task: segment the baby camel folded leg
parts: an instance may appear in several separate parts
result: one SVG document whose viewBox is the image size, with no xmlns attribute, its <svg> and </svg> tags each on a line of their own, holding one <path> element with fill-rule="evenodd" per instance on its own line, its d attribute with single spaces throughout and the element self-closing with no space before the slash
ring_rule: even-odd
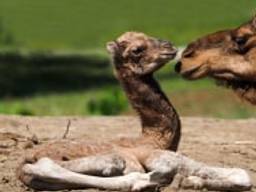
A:
<svg viewBox="0 0 256 192">
<path fill-rule="evenodd" d="M 158 150 L 152 153 L 145 163 L 145 166 L 148 171 L 154 171 L 153 177 L 155 176 L 153 180 L 158 181 L 164 184 L 170 183 L 174 179 L 176 175 L 182 176 L 182 179 L 180 181 L 180 187 L 184 188 L 188 188 L 201 189 L 205 188 L 209 190 L 226 191 L 245 191 L 249 190 L 252 186 L 249 176 L 245 170 L 236 168 L 222 168 L 209 166 L 205 164 L 197 162 L 184 156 L 174 152 Z"/>
<path fill-rule="evenodd" d="M 26 164 L 23 168 L 23 172 L 34 178 L 30 183 L 30 187 L 39 190 L 52 190 L 75 189 L 96 188 L 110 190 L 135 191 L 139 191 L 146 188 L 151 188 L 156 186 L 157 184 L 151 181 L 151 173 L 141 173 L 137 172 L 131 173 L 127 175 L 114 177 L 103 177 L 83 175 L 83 174 L 73 172 L 62 167 L 53 161 L 48 158 L 41 158 L 37 163 L 33 164 Z"/>
<path fill-rule="evenodd" d="M 68 161 L 56 161 L 55 163 L 70 171 L 83 174 L 103 176 L 111 176 L 122 175 L 126 167 L 126 163 L 124 159 L 120 156 L 114 153 L 109 153 L 111 154 L 106 154 L 86 157 Z M 50 186 L 44 179 L 44 181 L 36 175 L 32 174 L 27 171 L 27 167 L 33 167 L 33 168 L 37 167 L 42 164 L 43 160 L 41 158 L 41 164 L 38 161 L 34 166 L 28 162 L 25 161 L 23 165 L 20 167 L 18 169 L 17 175 L 22 182 L 27 186 L 32 188 L 39 189 L 50 187 L 49 190 L 54 190 L 60 188 L 65 188 L 63 184 L 58 183 L 56 184 L 52 182 Z"/>
<path fill-rule="evenodd" d="M 73 172 L 87 174 L 85 175 L 105 176 L 105 177 L 109 176 L 113 176 L 122 175 L 126 167 L 126 163 L 124 159 L 118 155 L 113 153 L 113 154 L 90 156 L 73 160 L 65 161 L 59 161 L 55 163 L 59 164 L 62 167 L 69 170 Z"/>
<path fill-rule="evenodd" d="M 245 170 L 240 169 L 211 167 L 195 161 L 177 153 L 155 149 L 145 161 L 141 162 L 149 173 L 140 173 L 136 172 L 121 176 L 115 177 L 102 177 L 83 175 L 72 171 L 81 172 L 86 169 L 90 171 L 97 161 L 104 162 L 104 156 L 86 158 L 69 162 L 62 162 L 64 168 L 47 158 L 40 159 L 36 164 L 28 164 L 24 165 L 23 170 L 24 173 L 32 178 L 28 186 L 41 190 L 53 190 L 87 188 L 97 188 L 111 190 L 133 191 L 136 190 L 138 191 L 150 187 L 155 187 L 158 185 L 165 185 L 170 184 L 179 174 L 179 182 L 178 187 L 185 188 L 201 189 L 205 188 L 209 190 L 228 191 L 242 191 L 249 190 L 252 185 L 249 177 Z M 102 163 L 100 167 L 95 166 L 100 170 L 109 169 Z M 73 162 L 79 162 L 76 167 Z M 114 155 L 114 159 L 119 158 L 118 156 Z M 106 159 L 111 159 L 111 156 L 107 157 Z M 122 160 L 120 156 L 120 162 Z"/>
</svg>

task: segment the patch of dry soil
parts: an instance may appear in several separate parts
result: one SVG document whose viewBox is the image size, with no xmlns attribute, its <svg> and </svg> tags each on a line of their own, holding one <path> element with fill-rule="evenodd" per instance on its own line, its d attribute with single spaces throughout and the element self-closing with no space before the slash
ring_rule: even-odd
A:
<svg viewBox="0 0 256 192">
<path fill-rule="evenodd" d="M 34 133 L 42 143 L 51 141 L 61 139 L 66 129 L 68 120 L 71 120 L 70 130 L 67 136 L 70 139 L 84 138 L 82 139 L 107 138 L 125 136 L 134 136 L 139 134 L 140 130 L 140 125 L 138 119 L 131 117 L 92 117 L 88 118 L 74 117 L 30 117 L 8 116 L 0 116 L 0 192 L 24 192 L 29 190 L 18 181 L 15 176 L 15 170 L 24 154 L 26 148 L 30 148 L 33 142 L 27 138 L 32 138 Z M 254 184 L 252 191 L 256 192 L 256 119 L 240 120 L 228 120 L 197 118 L 182 118 L 182 138 L 179 152 L 197 160 L 213 165 L 228 167 L 238 167 L 248 170 Z M 91 192 L 96 190 L 86 190 Z"/>
</svg>

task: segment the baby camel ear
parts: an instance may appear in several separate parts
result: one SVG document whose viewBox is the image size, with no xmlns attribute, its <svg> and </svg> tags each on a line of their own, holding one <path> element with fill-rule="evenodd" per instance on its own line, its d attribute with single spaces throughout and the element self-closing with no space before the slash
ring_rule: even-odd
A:
<svg viewBox="0 0 256 192">
<path fill-rule="evenodd" d="M 256 30 L 256 16 L 255 14 L 251 22 L 251 24 Z"/>
<path fill-rule="evenodd" d="M 109 53 L 113 55 L 118 53 L 119 49 L 117 42 L 111 41 L 112 42 L 108 42 L 106 45 L 106 49 L 107 49 Z"/>
</svg>

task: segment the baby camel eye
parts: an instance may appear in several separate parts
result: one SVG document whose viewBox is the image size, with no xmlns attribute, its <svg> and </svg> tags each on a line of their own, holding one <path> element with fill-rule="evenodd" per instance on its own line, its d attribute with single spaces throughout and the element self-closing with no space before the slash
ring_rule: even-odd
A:
<svg viewBox="0 0 256 192">
<path fill-rule="evenodd" d="M 136 56 L 141 54 L 144 50 L 144 47 L 138 47 L 131 50 L 131 51 L 135 56 L 136 54 Z"/>
</svg>

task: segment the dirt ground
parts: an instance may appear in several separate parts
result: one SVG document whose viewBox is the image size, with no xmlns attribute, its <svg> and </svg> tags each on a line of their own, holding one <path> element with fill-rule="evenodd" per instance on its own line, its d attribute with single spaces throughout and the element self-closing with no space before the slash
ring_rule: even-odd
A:
<svg viewBox="0 0 256 192">
<path fill-rule="evenodd" d="M 138 119 L 131 117 L 92 117 L 88 118 L 74 117 L 29 117 L 7 116 L 0 116 L 0 192 L 24 192 L 29 190 L 18 181 L 15 176 L 15 170 L 20 160 L 23 156 L 26 148 L 30 147 L 31 143 L 27 138 L 31 138 L 34 133 L 42 143 L 54 140 L 58 140 L 62 138 L 67 126 L 68 120 L 72 120 L 69 132 L 67 136 L 68 139 L 85 138 L 83 139 L 107 138 L 125 136 L 134 136 L 139 134 L 140 128 Z M 256 192 L 256 119 L 240 120 L 228 120 L 197 118 L 182 118 L 182 138 L 179 152 L 197 160 L 213 165 L 228 167 L 239 167 L 247 170 L 251 176 L 254 187 L 252 191 Z M 86 190 L 91 192 L 96 190 Z"/>
</svg>

